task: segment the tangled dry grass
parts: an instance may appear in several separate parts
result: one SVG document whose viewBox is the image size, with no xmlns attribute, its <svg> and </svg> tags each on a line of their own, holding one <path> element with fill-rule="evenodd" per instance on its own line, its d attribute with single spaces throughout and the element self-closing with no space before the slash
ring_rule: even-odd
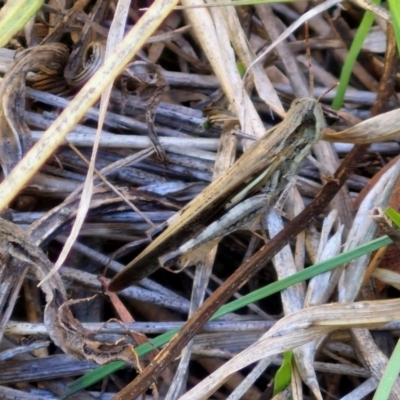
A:
<svg viewBox="0 0 400 400">
<path fill-rule="evenodd" d="M 397 246 L 368 255 L 266 298 L 259 297 L 239 311 L 233 310 L 216 321 L 205 323 L 230 297 L 237 298 L 364 244 L 385 232 L 396 243 L 396 229 L 388 227 L 378 207 L 399 208 L 397 196 L 399 113 L 397 107 L 399 82 L 397 45 L 389 14 L 382 8 L 373 9 L 376 18 L 352 70 L 351 80 L 340 109 L 330 107 L 340 89 L 336 85 L 363 17 L 365 2 L 303 2 L 175 9 L 176 1 L 157 0 L 152 4 L 106 0 L 49 0 L 0 52 L 1 92 L 0 117 L 0 156 L 4 179 L 0 185 L 0 206 L 4 220 L 0 224 L 0 398 L 58 398 L 67 393 L 73 380 L 103 364 L 115 366 L 105 379 L 70 397 L 133 399 L 143 393 L 150 398 L 170 399 L 241 398 L 245 400 L 279 398 L 355 399 L 372 398 L 393 349 L 399 322 Z M 286 115 L 293 101 L 311 96 L 319 97 L 326 123 L 312 152 L 317 162 L 306 161 L 280 210 L 284 220 L 272 211 L 263 216 L 261 226 L 251 221 L 216 243 L 203 247 L 195 266 L 174 274 L 155 265 L 156 272 L 117 294 L 108 291 L 108 280 L 130 263 L 190 201 L 205 202 L 202 192 L 272 127 L 293 121 Z M 282 360 L 281 352 L 293 350 L 290 386 L 277 395 L 273 383 Z M 167 343 L 156 336 L 184 326 L 162 352 L 155 347 Z M 276 147 L 265 155 L 267 166 L 283 157 Z M 207 222 L 191 228 L 196 233 L 211 223 L 216 210 L 208 209 Z M 308 18 L 309 39 L 304 27 L 288 31 L 290 24 L 299 23 Z M 400 382 L 395 381 L 390 399 L 400 398 Z M 379 216 L 380 233 L 370 211 Z M 269 53 L 256 63 L 256 57 L 267 49 Z"/>
</svg>

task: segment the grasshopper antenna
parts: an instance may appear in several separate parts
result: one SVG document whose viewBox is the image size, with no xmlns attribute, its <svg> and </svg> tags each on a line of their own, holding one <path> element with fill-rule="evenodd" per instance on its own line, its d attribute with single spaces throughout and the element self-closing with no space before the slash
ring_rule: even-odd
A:
<svg viewBox="0 0 400 400">
<path fill-rule="evenodd" d="M 309 39 L 309 30 L 308 21 L 306 21 L 305 24 L 305 34 L 306 54 L 308 62 L 309 76 L 309 94 L 310 98 L 314 98 L 314 78 L 312 64 L 311 52 L 310 48 Z"/>
<path fill-rule="evenodd" d="M 323 97 L 327 94 L 334 89 L 338 87 L 339 83 L 336 83 L 336 84 L 332 86 L 326 90 L 319 96 L 317 100 L 318 100 L 319 103 Z"/>
</svg>

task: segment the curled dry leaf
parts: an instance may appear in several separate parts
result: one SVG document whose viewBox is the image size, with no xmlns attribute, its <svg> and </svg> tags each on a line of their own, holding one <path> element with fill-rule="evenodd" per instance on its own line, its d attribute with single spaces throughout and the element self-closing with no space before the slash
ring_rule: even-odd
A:
<svg viewBox="0 0 400 400">
<path fill-rule="evenodd" d="M 398 290 L 400 290 L 400 274 L 394 271 L 382 268 L 377 268 L 373 273 L 373 277 L 385 283 L 394 287 Z"/>
<path fill-rule="evenodd" d="M 74 303 L 92 300 L 86 299 L 67 301 L 66 290 L 57 272 L 40 286 L 46 297 L 46 306 L 44 312 L 44 322 L 48 333 L 53 342 L 67 354 L 79 359 L 94 361 L 100 365 L 115 360 L 121 360 L 136 368 L 136 355 L 131 344 L 125 343 L 101 342 L 94 340 L 96 333 L 85 328 L 73 316 L 69 306 Z M 34 245 L 29 235 L 13 223 L 0 218 L 0 258 L 11 272 L 15 263 L 25 263 L 31 266 L 38 280 L 42 280 L 51 269 L 52 265 L 41 249 Z"/>
<path fill-rule="evenodd" d="M 398 138 L 400 135 L 400 109 L 396 109 L 364 121 L 350 128 L 340 132 L 334 133 L 330 130 L 323 130 L 323 139 L 332 142 L 343 142 L 359 144 L 366 144 L 391 140 Z"/>
<path fill-rule="evenodd" d="M 383 207 L 387 204 L 400 173 L 400 161 L 397 161 L 379 180 L 362 202 L 354 219 L 352 227 L 347 238 L 347 241 L 344 247 L 344 251 L 347 251 L 374 238 L 377 230 L 376 226 L 368 212 L 374 207 L 378 205 Z M 369 261 L 370 255 L 368 254 L 351 261 L 345 266 L 339 279 L 338 294 L 339 301 L 347 302 L 355 299 L 361 287 L 362 279 Z"/>
<path fill-rule="evenodd" d="M 102 342 L 94 340 L 96 333 L 95 331 L 91 331 L 83 327 L 77 319 L 73 315 L 69 306 L 93 300 L 96 296 L 90 298 L 74 300 L 69 300 L 62 303 L 57 310 L 57 315 L 54 332 L 54 338 L 66 340 L 68 347 L 66 352 L 78 359 L 84 359 L 95 362 L 101 365 L 116 360 L 121 360 L 126 362 L 130 366 L 139 367 L 138 358 L 132 344 L 108 342 Z"/>
<path fill-rule="evenodd" d="M 60 78 L 63 74 L 63 70 L 68 58 L 69 51 L 65 45 L 58 43 L 45 45 L 24 51 L 20 56 L 19 60 L 5 76 L 0 87 L 0 97 L 1 101 L 0 108 L 0 154 L 1 164 L 4 172 L 7 176 L 12 168 L 19 162 L 23 155 L 31 145 L 31 135 L 30 130 L 24 121 L 25 103 L 25 91 L 26 87 L 25 83 L 26 77 L 29 72 L 34 73 L 34 84 L 40 85 L 40 81 L 46 77 L 50 77 L 54 85 L 58 82 L 65 85 Z"/>
</svg>

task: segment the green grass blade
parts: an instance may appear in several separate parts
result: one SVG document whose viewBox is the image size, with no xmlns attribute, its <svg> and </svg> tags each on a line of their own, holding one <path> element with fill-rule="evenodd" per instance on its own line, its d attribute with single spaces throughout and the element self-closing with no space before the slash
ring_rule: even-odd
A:
<svg viewBox="0 0 400 400">
<path fill-rule="evenodd" d="M 264 287 L 254 291 L 243 297 L 227 304 L 223 306 L 209 319 L 212 320 L 231 312 L 235 311 L 250 304 L 265 298 L 295 284 L 299 283 L 335 268 L 361 256 L 367 254 L 392 243 L 392 241 L 388 236 L 384 236 L 357 247 L 345 253 L 340 254 L 328 260 L 321 262 L 283 279 L 272 283 Z"/>
<path fill-rule="evenodd" d="M 287 351 L 283 353 L 283 362 L 282 364 L 275 374 L 273 395 L 275 396 L 279 393 L 283 392 L 287 388 L 291 381 L 292 367 L 292 358 L 293 354 L 292 351 Z"/>
<path fill-rule="evenodd" d="M 392 387 L 395 381 L 399 374 L 400 370 L 400 341 L 398 341 L 396 346 L 390 359 L 385 369 L 384 373 L 373 398 L 373 400 L 385 400 L 389 398 Z"/>
<path fill-rule="evenodd" d="M 228 313 L 233 312 L 248 305 L 296 284 L 337 267 L 361 256 L 367 254 L 392 243 L 392 240 L 387 236 L 383 236 L 330 259 L 314 265 L 288 277 L 268 285 L 221 307 L 209 320 L 213 320 Z M 105 370 L 114 372 L 122 367 L 126 364 L 122 362 L 114 362 L 100 367 L 88 373 L 71 384 L 68 391 L 63 398 L 67 397 L 99 381 L 110 373 L 105 374 Z M 134 348 L 139 356 L 145 355 L 156 347 L 160 347 L 166 343 L 180 330 L 176 329 L 165 333 L 151 340 L 151 344 L 147 343 Z"/>
<path fill-rule="evenodd" d="M 400 228 L 400 215 L 397 211 L 390 207 L 388 207 L 385 211 L 386 215 L 393 221 L 398 228 Z"/>
<path fill-rule="evenodd" d="M 125 366 L 127 364 L 123 361 L 114 361 L 114 362 L 101 366 L 92 371 L 91 371 L 75 381 L 71 383 L 67 392 L 62 398 L 63 399 L 79 391 L 96 383 L 101 379 L 117 371 Z"/>
<path fill-rule="evenodd" d="M 335 97 L 332 103 L 332 109 L 339 110 L 342 106 L 344 99 L 346 90 L 348 86 L 352 72 L 354 64 L 360 52 L 365 39 L 369 32 L 371 28 L 374 21 L 374 15 L 371 11 L 366 11 L 361 22 L 353 41 L 342 69 L 340 77 L 339 84 Z M 381 0 L 372 0 L 372 2 L 376 4 L 380 4 Z M 396 2 L 397 0 L 393 0 Z"/>
<path fill-rule="evenodd" d="M 400 4 L 399 0 L 389 0 L 388 2 L 393 22 L 394 29 L 397 45 L 399 55 L 400 53 Z"/>
<path fill-rule="evenodd" d="M 2 8 L 0 12 L 0 47 L 4 47 L 18 31 L 22 29 L 26 24 L 36 13 L 44 3 L 44 0 L 9 0 Z"/>
</svg>

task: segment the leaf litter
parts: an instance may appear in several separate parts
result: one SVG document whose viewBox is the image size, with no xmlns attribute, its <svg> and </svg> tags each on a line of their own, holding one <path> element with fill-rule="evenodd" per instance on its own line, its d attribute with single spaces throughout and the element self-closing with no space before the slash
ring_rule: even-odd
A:
<svg viewBox="0 0 400 400">
<path fill-rule="evenodd" d="M 2 80 L 2 207 L 4 219 L 0 298 L 1 356 L 0 380 L 2 396 L 62 395 L 73 378 L 81 375 L 105 361 L 124 360 L 129 366 L 125 375 L 113 374 L 104 391 L 115 394 L 131 381 L 155 355 L 139 361 L 133 346 L 142 342 L 130 332 L 135 329 L 149 338 L 171 329 L 171 321 L 184 321 L 192 316 L 208 294 L 262 246 L 266 236 L 275 236 L 266 218 L 262 228 L 249 224 L 224 240 L 193 270 L 174 275 L 162 269 L 119 294 L 134 319 L 116 313 L 118 299 L 104 295 L 98 276 L 113 277 L 150 241 L 149 228 L 161 226 L 235 160 L 265 129 L 278 122 L 294 98 L 308 97 L 306 50 L 310 46 L 316 95 L 321 95 L 327 123 L 322 142 L 313 148 L 315 157 L 333 174 L 348 150 L 336 143 L 364 144 L 373 142 L 336 198 L 322 215 L 316 215 L 311 225 L 243 287 L 237 297 L 315 263 L 321 257 L 328 257 L 377 237 L 376 228 L 368 213 L 374 207 L 385 207 L 397 189 L 398 161 L 376 180 L 375 175 L 398 154 L 397 71 L 389 54 L 394 35 L 384 19 L 378 19 L 375 28 L 386 36 L 386 43 L 363 49 L 364 63 L 356 63 L 342 109 L 338 113 L 328 107 L 336 90 L 326 86 L 337 79 L 355 23 L 363 16 L 363 4 L 346 4 L 309 19 L 310 39 L 306 42 L 303 29 L 287 32 L 285 41 L 278 36 L 305 11 L 304 4 L 275 3 L 252 6 L 199 8 L 168 12 L 153 21 L 151 12 L 165 5 L 156 2 L 146 20 L 143 12 L 131 5 L 126 20 L 118 18 L 116 1 L 78 1 L 68 3 L 51 1 L 0 52 Z M 281 360 L 272 356 L 293 348 L 297 370 L 292 371 L 291 395 L 295 398 L 311 393 L 321 399 L 323 391 L 339 398 L 359 396 L 361 386 L 372 393 L 387 361 L 399 315 L 383 263 L 374 275 L 379 280 L 380 292 L 374 292 L 362 279 L 370 257 L 364 257 L 319 278 L 287 289 L 272 301 L 259 301 L 242 312 L 226 315 L 219 324 L 210 322 L 180 356 L 179 365 L 171 364 L 147 393 L 154 398 L 206 398 L 220 388 L 220 396 L 249 399 L 272 398 L 271 382 Z M 331 177 L 308 162 L 296 182 L 297 191 L 286 198 L 283 213 L 289 219 L 300 212 Z M 141 41 L 126 51 L 114 44 L 101 72 L 91 79 L 97 55 L 111 33 L 112 21 Z M 56 62 L 43 68 L 34 53 L 59 41 L 74 52 L 64 71 L 70 71 L 73 60 L 78 66 L 67 82 Z M 45 300 L 39 295 L 37 267 L 56 262 L 78 214 L 82 220 L 60 269 L 44 284 Z M 93 190 L 85 197 L 87 211 L 80 206 L 82 185 L 88 173 L 87 161 L 97 140 L 100 149 L 92 160 Z M 275 40 L 278 47 L 250 69 L 243 82 L 238 70 L 238 61 L 247 67 Z M 98 96 L 113 82 L 107 112 L 97 110 Z M 371 338 L 376 339 L 375 329 L 380 329 L 389 352 L 386 356 Z M 263 362 L 255 374 L 240 369 L 261 358 Z M 359 191 L 371 180 L 375 185 L 354 204 Z M 59 308 L 49 317 L 48 307 L 57 298 Z M 44 331 L 63 352 L 43 341 Z M 70 333 L 60 339 L 54 324 Z M 321 230 L 326 218 L 332 218 L 326 233 Z M 120 318 L 125 324 L 106 323 L 109 318 Z M 38 365 L 38 373 L 22 365 Z M 391 395 L 397 398 L 398 386 L 396 382 Z M 37 144 L 28 153 L 30 139 Z M 386 19 L 387 14 L 378 8 L 378 15 Z M 29 45 L 36 51 L 20 52 Z M 239 128 L 246 136 L 231 133 Z M 102 391 L 100 383 L 90 389 Z M 76 353 L 77 337 L 81 347 Z"/>
</svg>

